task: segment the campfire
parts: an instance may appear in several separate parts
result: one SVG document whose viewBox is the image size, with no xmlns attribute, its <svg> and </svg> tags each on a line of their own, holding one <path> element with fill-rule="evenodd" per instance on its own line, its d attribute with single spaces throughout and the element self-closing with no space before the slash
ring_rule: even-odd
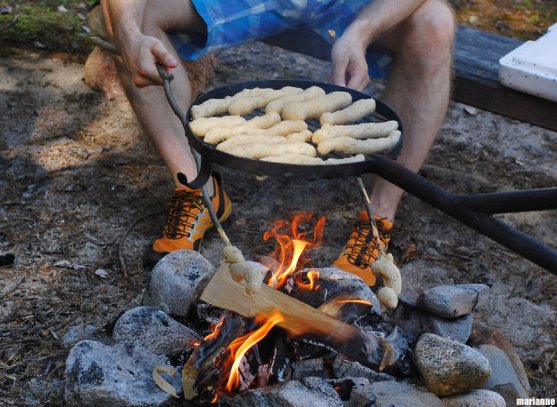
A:
<svg viewBox="0 0 557 407">
<path fill-rule="evenodd" d="M 357 286 L 343 287 L 334 280 L 342 279 L 342 271 L 328 272 L 327 278 L 322 283 L 320 270 L 304 267 L 310 260 L 308 252 L 322 243 L 326 219 L 322 217 L 316 220 L 314 226 L 308 231 L 301 230 L 312 222 L 312 213 L 300 212 L 290 221 L 278 220 L 273 222 L 262 238 L 266 241 L 272 239 L 276 240 L 276 248 L 270 256 L 260 261 L 269 269 L 263 282 L 270 288 L 265 290 L 265 295 L 278 290 L 294 298 L 290 303 L 280 299 L 276 302 L 252 300 L 260 308 L 251 319 L 226 311 L 188 359 L 182 372 L 184 397 L 189 400 L 196 400 L 202 403 L 214 403 L 222 397 L 233 397 L 236 393 L 292 379 L 308 366 L 332 366 L 335 361 L 352 360 L 381 370 L 397 361 L 397 351 L 384 334 L 375 335 L 369 325 L 367 331 L 362 329 L 365 319 L 375 319 L 380 313 L 379 304 L 369 291 L 367 297 L 358 296 Z M 216 302 L 212 292 L 234 284 L 236 290 L 226 293 L 225 302 L 242 294 L 223 270 L 219 271 L 202 296 Z M 313 306 L 327 317 L 311 315 L 311 308 L 305 304 Z M 224 304 L 224 308 L 233 309 L 237 304 Z"/>
<path fill-rule="evenodd" d="M 143 306 L 128 310 L 115 322 L 111 348 L 86 340 L 75 345 L 68 357 L 66 375 L 66 399 L 70 405 L 114 402 L 123 405 L 161 405 L 171 395 L 198 405 L 299 405 L 301 397 L 307 403 L 356 406 L 379 400 L 386 405 L 440 406 L 467 405 L 480 397 L 480 405 L 504 406 L 505 401 L 528 397 L 528 381 L 516 355 L 509 355 L 518 383 L 515 387 L 491 385 L 493 391 L 479 390 L 491 383 L 492 367 L 493 348 L 503 353 L 513 347 L 503 341 L 500 349 L 472 334 L 473 311 L 485 302 L 490 289 L 482 284 L 443 285 L 430 288 L 415 296 L 402 295 L 395 310 L 386 306 L 360 278 L 333 267 L 311 267 L 311 250 L 322 244 L 326 221 L 323 216 L 314 220 L 311 213 L 303 212 L 295 215 L 291 221 L 274 221 L 262 238 L 275 244 L 275 249 L 257 262 L 247 262 L 236 248 L 226 247 L 223 261 L 217 272 L 198 252 L 178 251 L 167 256 L 154 268 L 143 298 Z M 113 359 L 136 357 L 120 344 L 143 347 L 171 359 L 150 359 L 143 369 L 137 369 L 132 376 L 118 377 L 118 373 L 138 364 L 137 360 L 118 361 Z M 247 272 L 239 280 L 234 272 L 233 264 L 253 266 L 260 279 Z M 122 383 L 131 380 L 129 393 L 122 394 Z M 140 387 L 145 395 L 140 404 L 137 398 Z M 141 362 L 148 357 L 140 353 Z M 182 274 L 182 282 L 175 279 Z"/>
</svg>

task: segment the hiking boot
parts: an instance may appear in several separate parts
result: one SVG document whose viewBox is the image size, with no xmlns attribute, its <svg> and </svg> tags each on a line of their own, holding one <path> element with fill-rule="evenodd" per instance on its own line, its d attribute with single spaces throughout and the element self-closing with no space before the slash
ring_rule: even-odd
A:
<svg viewBox="0 0 557 407">
<path fill-rule="evenodd" d="M 208 210 L 204 204 L 201 190 L 194 190 L 184 187 L 177 188 L 170 203 L 166 225 L 163 233 L 163 237 L 156 240 L 148 251 L 146 260 L 148 264 L 152 266 L 168 253 L 178 250 L 184 249 L 200 251 L 202 242 L 205 232 L 213 226 Z M 232 204 L 222 187 L 221 176 L 217 173 L 213 173 L 212 176 L 215 193 L 211 200 L 216 215 L 220 222 L 224 222 L 232 213 Z"/>
<path fill-rule="evenodd" d="M 333 264 L 334 267 L 353 274 L 361 278 L 369 286 L 375 285 L 376 279 L 370 267 L 373 262 L 378 258 L 380 251 L 376 240 L 373 235 L 372 227 L 367 212 L 363 211 L 360 214 L 347 243 L 337 259 Z M 390 232 L 393 225 L 390 220 L 375 215 L 375 219 L 380 238 L 381 245 L 386 251 L 390 238 Z"/>
</svg>

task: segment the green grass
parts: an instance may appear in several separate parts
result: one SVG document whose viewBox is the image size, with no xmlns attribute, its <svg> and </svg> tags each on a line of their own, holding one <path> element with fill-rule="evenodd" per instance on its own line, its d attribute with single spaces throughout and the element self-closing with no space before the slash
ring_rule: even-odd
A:
<svg viewBox="0 0 557 407">
<path fill-rule="evenodd" d="M 62 12 L 58 11 L 59 2 L 50 2 L 46 1 L 37 6 L 22 6 L 14 8 L 12 15 L 0 15 L 0 29 L 8 25 L 13 19 L 15 15 L 19 15 L 16 23 L 4 30 L 0 31 L 0 48 L 4 51 L 17 48 L 42 49 L 49 51 L 60 51 L 78 54 L 86 54 L 91 50 L 91 46 L 82 27 L 87 23 L 79 17 L 77 11 Z M 83 10 L 83 15 L 88 10 Z M 69 0 L 64 3 L 68 4 Z"/>
</svg>

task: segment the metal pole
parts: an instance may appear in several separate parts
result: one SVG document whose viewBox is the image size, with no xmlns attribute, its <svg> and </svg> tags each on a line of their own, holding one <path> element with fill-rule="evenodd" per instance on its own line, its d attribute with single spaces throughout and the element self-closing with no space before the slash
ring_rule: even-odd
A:
<svg viewBox="0 0 557 407">
<path fill-rule="evenodd" d="M 557 209 L 557 188 L 544 188 L 538 189 L 505 192 L 485 193 L 473 195 L 458 195 L 454 197 L 454 202 L 467 208 L 472 210 L 491 214 L 500 213 L 506 213 L 526 211 L 536 211 Z"/>
<path fill-rule="evenodd" d="M 452 217 L 504 246 L 552 273 L 557 275 L 557 250 L 542 243 L 528 235 L 513 228 L 499 221 L 487 214 L 474 211 L 469 209 L 459 202 L 455 196 L 444 189 L 402 166 L 394 161 L 383 156 L 376 156 L 370 162 L 370 171 L 401 188 Z"/>
</svg>

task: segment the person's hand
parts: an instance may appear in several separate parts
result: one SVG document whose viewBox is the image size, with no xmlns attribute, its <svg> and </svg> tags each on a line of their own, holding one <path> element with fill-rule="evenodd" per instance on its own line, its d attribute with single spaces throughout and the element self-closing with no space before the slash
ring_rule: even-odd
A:
<svg viewBox="0 0 557 407">
<path fill-rule="evenodd" d="M 332 80 L 334 84 L 351 88 L 359 91 L 363 90 L 369 82 L 368 67 L 365 57 L 365 52 L 366 48 L 362 41 L 358 36 L 346 31 L 333 45 L 331 57 L 333 65 L 333 76 Z"/>
<path fill-rule="evenodd" d="M 121 56 L 126 69 L 130 72 L 132 81 L 134 85 L 140 88 L 152 85 L 158 85 L 162 84 L 162 79 L 159 74 L 155 63 L 160 61 L 168 72 L 177 66 L 178 62 L 172 53 L 170 53 L 161 41 L 153 36 L 145 35 L 137 31 L 133 34 L 127 33 L 120 33 L 117 43 L 120 49 Z"/>
</svg>

